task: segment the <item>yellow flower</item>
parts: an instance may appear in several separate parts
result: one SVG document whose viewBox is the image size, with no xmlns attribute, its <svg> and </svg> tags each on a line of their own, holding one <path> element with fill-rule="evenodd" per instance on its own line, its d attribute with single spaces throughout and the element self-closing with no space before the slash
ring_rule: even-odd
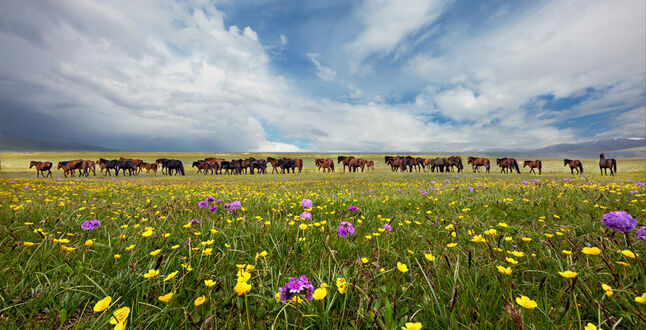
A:
<svg viewBox="0 0 646 330">
<path fill-rule="evenodd" d="M 148 231 L 144 231 L 141 235 L 143 237 L 150 237 L 153 233 L 153 231 L 151 230 L 146 230 Z"/>
<path fill-rule="evenodd" d="M 587 324 L 584 328 L 584 330 L 596 330 L 598 329 L 595 325 L 591 323 L 587 323 Z"/>
<path fill-rule="evenodd" d="M 318 301 L 322 300 L 323 299 L 327 296 L 327 289 L 324 287 L 320 287 L 315 290 L 313 294 L 313 298 Z"/>
<path fill-rule="evenodd" d="M 513 238 L 509 236 L 506 236 L 504 239 L 504 240 L 510 242 L 508 241 L 512 241 Z"/>
<path fill-rule="evenodd" d="M 216 283 L 216 281 L 210 280 L 205 280 L 204 283 L 207 287 L 213 287 Z"/>
<path fill-rule="evenodd" d="M 473 242 L 479 243 L 483 243 L 487 241 L 481 236 L 483 235 L 475 235 L 477 236 L 472 236 L 474 237 L 470 240 Z"/>
<path fill-rule="evenodd" d="M 114 330 L 125 330 L 126 328 L 126 322 L 124 321 L 125 322 L 121 322 L 115 325 Z"/>
<path fill-rule="evenodd" d="M 400 272 L 404 273 L 408 272 L 409 269 L 408 269 L 407 265 L 403 263 L 397 262 L 397 268 Z"/>
<path fill-rule="evenodd" d="M 118 309 L 113 312 L 113 316 L 110 321 L 110 324 L 116 325 L 120 323 L 123 323 L 127 318 L 130 312 L 130 308 L 128 307 L 123 307 Z"/>
<path fill-rule="evenodd" d="M 299 229 L 304 231 L 305 230 L 308 228 L 307 224 L 302 223 L 299 225 Z"/>
<path fill-rule="evenodd" d="M 234 286 L 234 291 L 240 296 L 248 292 L 250 292 L 252 286 L 245 281 L 238 281 L 235 287 Z"/>
<path fill-rule="evenodd" d="M 605 292 L 607 296 L 612 296 L 613 294 L 612 288 L 609 285 L 605 284 L 602 283 L 602 288 Z"/>
<path fill-rule="evenodd" d="M 518 264 L 518 260 L 517 262 L 515 259 L 508 257 L 506 257 L 506 261 L 512 264 Z"/>
<path fill-rule="evenodd" d="M 511 275 L 512 271 L 511 267 L 506 267 L 506 268 L 503 266 L 497 266 L 498 272 L 507 275 Z"/>
<path fill-rule="evenodd" d="M 425 258 L 429 261 L 433 261 L 437 258 L 434 255 L 429 253 L 430 254 L 425 254 Z"/>
<path fill-rule="evenodd" d="M 448 242 L 447 247 L 452 248 L 457 246 L 459 244 L 455 243 L 449 243 Z"/>
<path fill-rule="evenodd" d="M 495 236 L 497 233 L 496 229 L 491 228 L 486 231 L 485 232 L 486 235 L 491 236 Z"/>
<path fill-rule="evenodd" d="M 95 304 L 93 308 L 94 312 L 101 312 L 108 308 L 110 304 L 112 301 L 112 297 L 110 296 L 106 296 L 106 297 L 100 300 Z"/>
<path fill-rule="evenodd" d="M 581 252 L 587 255 L 597 255 L 601 253 L 601 251 L 599 248 L 595 247 L 584 247 Z"/>
<path fill-rule="evenodd" d="M 206 300 L 205 296 L 203 296 L 205 295 L 201 296 L 195 299 L 194 304 L 196 306 L 198 306 L 204 303 Z"/>
<path fill-rule="evenodd" d="M 175 277 L 178 273 L 178 271 L 175 271 L 169 274 L 165 277 L 164 282 L 168 281 Z"/>
<path fill-rule="evenodd" d="M 646 304 L 646 292 L 639 296 L 635 297 L 634 300 L 636 302 L 642 304 Z"/>
<path fill-rule="evenodd" d="M 531 242 L 532 238 L 527 237 L 523 237 L 520 239 L 524 242 Z"/>
<path fill-rule="evenodd" d="M 115 254 L 114 257 L 114 259 L 118 259 L 122 257 L 121 256 L 120 254 Z"/>
<path fill-rule="evenodd" d="M 369 260 L 367 258 L 363 257 L 362 259 L 361 257 L 361 262 L 365 264 L 369 262 Z"/>
<path fill-rule="evenodd" d="M 523 257 L 524 255 L 524 253 L 519 251 L 514 251 L 516 250 L 509 252 L 508 250 L 508 253 L 514 255 L 516 257 Z"/>
<path fill-rule="evenodd" d="M 635 255 L 632 251 L 628 250 L 622 250 L 621 253 L 625 256 L 629 258 L 635 259 Z"/>
<path fill-rule="evenodd" d="M 336 283 L 337 288 L 339 292 L 339 293 L 344 294 L 347 290 L 347 285 L 348 285 L 347 281 L 343 278 L 337 278 Z"/>
<path fill-rule="evenodd" d="M 411 322 L 407 322 L 404 327 L 400 327 L 404 330 L 419 330 L 423 328 L 423 325 L 419 322 L 414 322 L 416 323 Z"/>
<path fill-rule="evenodd" d="M 169 293 L 158 297 L 159 300 L 166 303 L 170 301 L 174 293 L 172 292 Z"/>
<path fill-rule="evenodd" d="M 530 298 L 526 296 L 516 297 L 516 302 L 521 306 L 528 309 L 533 309 L 537 307 L 537 305 L 536 301 L 530 299 Z"/>
<path fill-rule="evenodd" d="M 505 223 L 498 223 L 498 226 L 502 228 L 506 228 L 509 226 Z"/>
<path fill-rule="evenodd" d="M 563 277 L 568 278 L 572 278 L 577 277 L 578 273 L 570 271 L 566 271 L 564 272 L 559 272 L 559 274 Z"/>
<path fill-rule="evenodd" d="M 155 250 L 151 252 L 150 253 L 151 256 L 155 256 L 161 252 L 161 249 L 156 249 L 158 250 Z"/>
<path fill-rule="evenodd" d="M 561 251 L 563 254 L 570 255 L 572 254 L 572 251 L 568 250 L 563 250 Z"/>
<path fill-rule="evenodd" d="M 133 250 L 136 245 L 134 244 L 131 245 L 125 248 L 125 251 L 129 251 Z"/>
<path fill-rule="evenodd" d="M 202 252 L 204 256 L 207 256 L 211 255 L 212 251 L 212 248 L 206 248 L 208 249 L 204 249 Z"/>
<path fill-rule="evenodd" d="M 267 256 L 268 252 L 267 251 L 263 251 L 261 252 L 256 254 L 255 257 L 255 261 L 259 261 L 257 260 L 262 257 L 263 258 L 265 258 Z"/>
<path fill-rule="evenodd" d="M 23 241 L 23 245 L 26 246 L 32 246 L 35 244 L 32 242 L 25 241 L 24 243 Z"/>
<path fill-rule="evenodd" d="M 91 240 L 85 240 L 87 241 L 83 244 L 86 246 L 88 246 L 88 247 L 93 245 L 94 244 L 93 240 L 89 239 Z"/>
<path fill-rule="evenodd" d="M 154 269 L 150 269 L 147 273 L 142 276 L 146 277 L 144 278 L 151 279 L 155 277 L 159 274 L 159 270 Z"/>
</svg>

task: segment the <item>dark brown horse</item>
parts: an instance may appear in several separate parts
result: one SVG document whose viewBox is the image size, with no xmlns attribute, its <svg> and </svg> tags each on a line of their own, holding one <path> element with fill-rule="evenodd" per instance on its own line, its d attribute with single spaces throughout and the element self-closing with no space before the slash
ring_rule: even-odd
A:
<svg viewBox="0 0 646 330">
<path fill-rule="evenodd" d="M 272 164 L 272 173 L 277 172 L 275 173 L 280 173 L 278 169 L 278 159 L 273 158 L 271 157 L 267 157 L 266 161 Z"/>
<path fill-rule="evenodd" d="M 391 167 L 391 171 L 396 172 L 396 171 L 402 169 L 400 170 L 405 171 L 405 166 L 402 159 L 399 157 L 395 157 L 387 156 L 390 158 L 386 159 L 386 164 L 390 165 Z"/>
<path fill-rule="evenodd" d="M 156 159 L 155 163 L 161 166 L 161 172 L 162 174 L 166 174 L 166 170 L 165 172 L 166 167 L 164 166 L 164 162 L 170 160 L 167 158 L 159 158 L 161 159 Z"/>
<path fill-rule="evenodd" d="M 481 166 L 485 166 L 487 174 L 490 170 L 490 161 L 486 158 L 473 157 L 469 157 L 468 160 L 468 164 L 472 165 L 473 172 L 479 172 L 479 167 Z"/>
<path fill-rule="evenodd" d="M 616 161 L 614 158 L 608 159 L 606 159 L 604 154 L 602 153 L 600 155 L 599 168 L 600 166 L 601 175 L 606 174 L 607 176 L 607 169 L 610 169 L 611 173 L 613 177 L 617 171 L 617 166 Z"/>
<path fill-rule="evenodd" d="M 317 171 L 320 171 L 322 167 L 324 174 L 327 168 L 328 172 L 333 172 L 335 171 L 334 167 L 334 163 L 332 159 L 328 158 L 316 158 L 315 161 L 315 165 L 318 167 Z"/>
<path fill-rule="evenodd" d="M 352 160 L 351 158 L 349 165 L 349 169 L 351 169 L 351 172 L 357 172 L 357 170 L 360 166 L 361 169 L 361 172 L 364 172 L 366 161 L 365 159 L 361 158 L 353 158 Z"/>
<path fill-rule="evenodd" d="M 351 160 L 355 158 L 354 156 L 338 156 L 337 161 L 338 159 L 337 164 L 343 163 L 343 172 L 345 172 L 345 167 L 347 166 L 349 171 L 351 170 L 350 165 Z"/>
<path fill-rule="evenodd" d="M 120 157 L 119 160 L 122 161 L 132 161 L 135 169 L 135 174 L 137 174 L 141 173 L 143 169 L 142 168 L 143 160 L 139 159 L 127 159 L 123 157 Z"/>
<path fill-rule="evenodd" d="M 367 163 L 366 164 L 367 170 L 370 170 L 370 168 L 373 172 L 375 169 L 375 165 L 374 161 L 370 160 L 369 160 L 365 162 Z"/>
<path fill-rule="evenodd" d="M 303 163 L 302 159 L 298 158 L 283 158 L 283 160 L 293 160 L 294 162 L 295 167 L 298 168 L 298 173 L 301 173 L 303 165 Z"/>
<path fill-rule="evenodd" d="M 425 172 L 431 169 L 431 167 L 434 163 L 434 160 L 432 159 L 424 159 L 423 162 L 423 167 Z"/>
<path fill-rule="evenodd" d="M 504 157 L 506 158 L 497 158 L 497 165 L 502 168 L 501 169 L 501 173 L 507 173 L 508 169 L 510 174 L 512 173 L 515 168 L 519 175 L 520 173 L 519 166 L 517 162 L 514 158 L 510 158 Z"/>
<path fill-rule="evenodd" d="M 528 165 L 530 168 L 530 175 L 532 172 L 536 173 L 534 169 L 538 168 L 538 174 L 540 175 L 542 171 L 542 162 L 539 160 L 525 160 L 524 163 L 523 168 L 527 167 Z"/>
<path fill-rule="evenodd" d="M 447 158 L 449 167 L 449 171 L 452 171 L 452 167 L 456 167 L 458 173 L 463 171 L 463 165 L 462 158 L 459 156 L 451 156 Z"/>
<path fill-rule="evenodd" d="M 35 166 L 37 171 L 37 176 L 38 178 L 42 171 L 42 173 L 43 177 L 47 177 L 47 175 L 50 177 L 53 175 L 51 173 L 52 163 L 50 162 L 30 161 L 30 165 L 29 167 L 30 169 Z M 46 176 L 45 172 L 48 172 Z"/>
<path fill-rule="evenodd" d="M 575 174 L 573 172 L 575 168 L 577 171 L 577 175 L 583 173 L 583 168 L 582 163 L 580 160 L 576 160 L 564 159 L 564 166 L 569 166 L 571 170 L 571 174 Z"/>
<path fill-rule="evenodd" d="M 66 178 L 69 173 L 71 177 L 74 177 L 74 174 L 75 170 L 79 170 L 80 173 L 83 173 L 83 167 L 82 169 L 83 161 L 84 160 L 79 159 L 78 160 L 64 161 L 58 163 L 58 169 L 62 169 L 64 171 L 63 173 Z"/>
<path fill-rule="evenodd" d="M 95 169 L 95 162 L 90 160 L 83 160 L 82 168 L 83 167 L 85 171 L 85 173 L 84 173 L 86 177 L 90 175 L 89 174 L 90 170 L 93 174 L 93 176 L 96 176 Z"/>
</svg>

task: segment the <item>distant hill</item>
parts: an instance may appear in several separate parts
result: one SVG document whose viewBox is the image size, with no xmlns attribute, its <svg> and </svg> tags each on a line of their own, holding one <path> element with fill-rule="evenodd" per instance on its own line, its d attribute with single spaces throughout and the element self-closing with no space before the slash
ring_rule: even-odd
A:
<svg viewBox="0 0 646 330">
<path fill-rule="evenodd" d="M 600 153 L 605 153 L 607 157 L 628 158 L 646 158 L 646 138 L 640 137 L 632 138 L 617 138 L 591 141 L 579 143 L 559 144 L 552 145 L 545 147 L 531 150 L 497 149 L 480 149 L 472 151 L 477 153 L 492 156 L 505 154 L 506 155 L 518 157 L 525 157 L 564 158 L 598 158 Z"/>
<path fill-rule="evenodd" d="M 2 135 L 0 138 L 0 151 L 27 152 L 60 152 L 64 151 L 68 152 L 73 151 L 115 151 L 111 149 L 99 146 L 88 145 L 76 143 L 66 143 L 54 141 L 50 141 L 31 137 L 24 137 L 8 135 Z"/>
</svg>

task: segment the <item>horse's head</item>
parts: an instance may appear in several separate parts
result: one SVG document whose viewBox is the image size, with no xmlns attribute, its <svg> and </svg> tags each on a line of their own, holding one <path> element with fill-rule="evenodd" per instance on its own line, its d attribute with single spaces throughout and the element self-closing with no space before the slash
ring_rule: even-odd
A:
<svg viewBox="0 0 646 330">
<path fill-rule="evenodd" d="M 605 157 L 606 156 L 602 153 L 601 155 L 600 153 L 600 159 L 604 159 Z"/>
</svg>

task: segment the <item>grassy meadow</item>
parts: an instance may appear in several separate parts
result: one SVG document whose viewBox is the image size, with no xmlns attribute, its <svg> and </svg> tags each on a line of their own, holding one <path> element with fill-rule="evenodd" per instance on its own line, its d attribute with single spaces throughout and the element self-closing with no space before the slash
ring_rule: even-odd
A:
<svg viewBox="0 0 646 330">
<path fill-rule="evenodd" d="M 376 162 L 377 171 L 366 173 L 314 173 L 313 154 L 303 155 L 306 173 L 285 175 L 199 176 L 188 166 L 205 154 L 3 153 L 0 187 L 0 323 L 7 328 L 136 328 L 140 329 L 193 328 L 276 328 L 345 329 L 349 328 L 424 329 L 466 328 L 473 329 L 541 329 L 598 327 L 637 329 L 646 326 L 646 243 L 636 238 L 635 230 L 624 233 L 603 226 L 601 220 L 608 212 L 625 211 L 638 221 L 637 228 L 646 225 L 646 165 L 643 159 L 618 159 L 618 176 L 600 177 L 596 159 L 584 160 L 585 175 L 572 176 L 559 160 L 544 160 L 544 175 L 503 174 L 493 165 L 490 174 L 473 173 L 465 162 L 465 173 L 391 173 L 383 163 L 383 155 L 361 155 Z M 122 155 L 151 161 L 165 155 L 185 161 L 187 177 L 158 176 L 65 178 L 55 169 L 53 179 L 38 179 L 27 169 L 29 160 L 50 160 L 115 158 Z M 299 288 L 294 298 L 285 302 L 278 294 L 290 279 L 305 276 L 311 286 Z M 263 154 L 222 154 L 225 158 L 267 157 Z M 97 219 L 101 225 L 89 230 L 83 223 Z M 353 235 L 339 236 L 348 228 L 344 221 L 353 225 Z"/>
</svg>

